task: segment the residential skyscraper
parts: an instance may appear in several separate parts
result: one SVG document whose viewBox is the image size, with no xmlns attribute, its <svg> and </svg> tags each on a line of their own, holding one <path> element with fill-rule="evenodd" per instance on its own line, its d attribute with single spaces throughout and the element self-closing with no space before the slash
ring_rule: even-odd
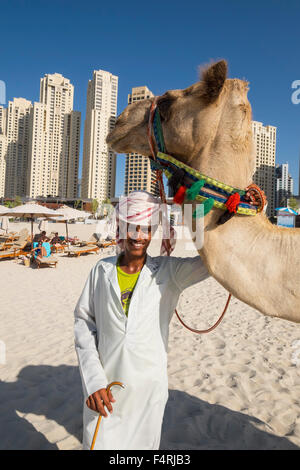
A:
<svg viewBox="0 0 300 470">
<path fill-rule="evenodd" d="M 87 198 L 96 199 L 100 202 L 108 198 L 114 197 L 115 191 L 116 155 L 113 151 L 109 150 L 106 141 L 106 137 L 109 132 L 114 127 L 117 115 L 118 77 L 106 71 L 96 69 L 93 73 L 93 78 L 88 83 L 86 113 L 84 132 L 83 159 L 81 189 L 81 198 Z"/>
<path fill-rule="evenodd" d="M 155 172 L 151 170 L 149 158 L 135 153 L 131 153 L 126 155 L 125 172 L 125 179 L 124 192 L 127 196 L 132 190 L 145 190 L 155 195 L 159 195 L 159 190 L 158 183 L 156 180 L 156 176 Z M 148 99 L 154 96 L 152 92 L 145 86 L 132 88 L 132 93 L 128 95 L 128 104 L 130 104 L 142 100 Z"/>
<path fill-rule="evenodd" d="M 288 171 L 288 163 L 286 163 L 281 165 L 277 164 L 276 167 L 276 207 L 285 206 L 287 205 L 287 200 L 292 197 L 293 193 L 293 179 Z"/>
<path fill-rule="evenodd" d="M 276 134 L 277 128 L 269 125 L 265 126 L 260 122 L 252 121 L 252 126 L 253 138 L 256 151 L 255 169 L 253 181 L 265 192 L 268 201 L 267 214 L 269 217 L 275 215 L 275 195 L 276 191 L 275 180 L 275 170 L 276 148 Z"/>
<path fill-rule="evenodd" d="M 70 82 L 70 80 L 57 73 L 53 74 L 47 74 L 40 80 L 40 102 L 33 104 L 30 119 L 31 130 L 30 143 L 30 153 L 27 178 L 28 184 L 28 196 L 33 197 L 50 195 L 71 198 L 75 198 L 77 194 L 77 186 L 79 159 L 80 133 L 80 112 L 73 111 L 74 86 Z"/>
<path fill-rule="evenodd" d="M 5 184 L 6 162 L 6 153 L 7 148 L 6 125 L 6 121 L 7 109 L 6 109 L 2 106 L 0 106 L 0 197 L 4 197 L 5 191 Z"/>
<path fill-rule="evenodd" d="M 7 113 L 7 109 L 0 105 L 0 135 L 5 134 L 6 134 L 6 125 Z"/>
<path fill-rule="evenodd" d="M 27 192 L 27 181 L 26 176 L 27 172 L 29 148 L 30 128 L 29 123 L 32 106 L 31 102 L 23 98 L 14 98 L 13 101 L 9 101 L 6 113 L 6 138 L 5 161 L 5 186 L 4 193 L 5 197 L 12 198 L 19 196 L 25 196 Z"/>
</svg>

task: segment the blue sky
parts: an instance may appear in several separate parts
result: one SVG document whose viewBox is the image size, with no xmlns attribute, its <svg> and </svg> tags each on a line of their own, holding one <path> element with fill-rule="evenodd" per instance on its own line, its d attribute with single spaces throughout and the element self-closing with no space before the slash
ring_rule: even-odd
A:
<svg viewBox="0 0 300 470">
<path fill-rule="evenodd" d="M 147 85 L 155 94 L 160 94 L 169 89 L 185 88 L 198 80 L 198 66 L 214 59 L 226 58 L 229 66 L 229 77 L 246 78 L 250 83 L 249 97 L 253 112 L 253 119 L 278 126 L 276 163 L 289 162 L 295 186 L 295 193 L 298 193 L 298 173 L 300 142 L 300 106 L 292 103 L 292 82 L 300 79 L 300 0 L 266 0 L 246 2 L 239 0 L 215 0 L 211 2 L 188 0 L 115 1 L 111 2 L 88 0 L 84 2 L 66 0 L 38 1 L 13 0 L 7 1 L 1 0 L 1 29 L 2 43 L 0 61 L 0 79 L 6 82 L 7 101 L 15 97 L 23 97 L 36 102 L 39 98 L 39 81 L 44 74 L 58 72 L 71 80 L 75 87 L 74 109 L 82 112 L 81 159 L 87 85 L 94 69 L 105 69 L 119 76 L 118 114 L 127 105 L 127 95 L 133 86 Z M 120 154 L 117 158 L 117 180 L 116 195 L 122 194 L 123 189 L 125 156 Z"/>
</svg>

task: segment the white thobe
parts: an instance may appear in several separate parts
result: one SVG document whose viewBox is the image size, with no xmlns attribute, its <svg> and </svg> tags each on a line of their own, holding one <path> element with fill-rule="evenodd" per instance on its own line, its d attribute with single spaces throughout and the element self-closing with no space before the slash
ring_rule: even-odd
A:
<svg viewBox="0 0 300 470">
<path fill-rule="evenodd" d="M 183 258 L 158 256 L 153 258 L 148 255 L 141 271 L 132 295 L 127 318 L 123 310 L 116 266 L 117 256 L 101 259 L 91 271 L 75 309 L 75 343 L 84 394 L 83 433 L 83 449 L 90 449 L 98 414 L 86 406 L 85 401 L 90 395 L 114 381 L 121 381 L 127 387 L 123 390 L 116 386 L 112 390 L 116 402 L 112 404 L 113 408 L 112 415 L 107 410 L 108 418 L 102 418 L 94 449 L 124 450 L 159 449 L 162 422 L 166 403 L 168 398 L 167 351 L 169 324 L 180 294 L 186 288 L 207 278 L 209 274 L 200 257 Z"/>
</svg>

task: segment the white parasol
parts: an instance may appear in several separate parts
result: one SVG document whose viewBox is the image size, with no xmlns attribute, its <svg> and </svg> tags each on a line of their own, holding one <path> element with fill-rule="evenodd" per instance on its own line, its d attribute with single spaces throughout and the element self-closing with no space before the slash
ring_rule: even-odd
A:
<svg viewBox="0 0 300 470">
<path fill-rule="evenodd" d="M 28 203 L 16 207 L 0 214 L 2 216 L 17 217 L 28 218 L 31 222 L 31 240 L 33 240 L 33 220 L 40 217 L 47 218 L 51 218 L 56 217 L 60 212 L 52 210 L 44 206 L 34 203 Z"/>
<path fill-rule="evenodd" d="M 66 205 L 62 205 L 57 211 L 56 210 L 58 216 L 54 218 L 55 220 L 59 222 L 60 221 L 65 222 L 66 226 L 66 231 L 67 241 L 68 239 L 68 221 L 71 220 L 76 220 L 80 218 L 86 218 L 90 217 L 91 213 L 83 211 L 72 208 Z M 59 212 L 60 215 L 58 215 Z"/>
<path fill-rule="evenodd" d="M 39 223 L 38 227 L 41 232 L 44 231 L 48 232 L 48 220 L 46 219 L 42 219 Z"/>
<path fill-rule="evenodd" d="M 6 213 L 10 210 L 5 206 L 1 205 L 0 206 L 0 215 L 1 229 L 6 231 L 6 233 L 7 233 L 9 226 L 9 221 L 7 216 L 4 216 L 1 214 Z"/>
<path fill-rule="evenodd" d="M 8 207 L 4 206 L 5 205 L 0 205 L 0 216 L 1 214 L 1 213 L 6 212 L 9 210 Z"/>
<path fill-rule="evenodd" d="M 2 218 L 1 216 L 1 229 L 5 231 L 7 234 L 9 227 L 9 220 L 7 216 L 3 216 Z"/>
</svg>

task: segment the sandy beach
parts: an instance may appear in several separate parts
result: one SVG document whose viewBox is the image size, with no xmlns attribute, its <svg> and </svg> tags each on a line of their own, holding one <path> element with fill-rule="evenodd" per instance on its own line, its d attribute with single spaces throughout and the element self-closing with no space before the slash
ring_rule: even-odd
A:
<svg viewBox="0 0 300 470">
<path fill-rule="evenodd" d="M 186 330 L 174 315 L 170 326 L 169 355 L 169 400 L 166 408 L 160 449 L 300 449 L 300 325 L 263 315 L 233 297 L 223 322 L 210 334 L 196 335 Z M 108 256 L 114 252 L 109 248 L 99 254 L 91 254 L 71 259 L 64 253 L 55 254 L 59 260 L 57 267 L 35 269 L 25 267 L 19 259 L 0 261 L 1 297 L 1 314 L 0 343 L 6 350 L 5 363 L 0 364 L 0 449 L 27 449 L 80 450 L 82 429 L 82 392 L 73 339 L 73 310 L 90 270 L 100 258 Z M 210 326 L 222 312 L 227 298 L 227 292 L 212 277 L 186 290 L 181 296 L 178 307 L 183 319 L 191 326 L 202 329 Z M 94 225 L 69 224 L 69 234 L 87 240 L 94 230 Z M 185 240 L 178 240 L 173 256 L 185 256 Z M 48 234 L 53 230 L 65 235 L 65 224 L 49 224 Z M 159 255 L 159 243 L 155 239 L 148 250 L 151 255 Z M 12 222 L 9 229 L 18 231 L 29 224 Z M 187 256 L 197 255 L 194 249 Z M 33 229 L 38 232 L 36 223 Z"/>
</svg>

